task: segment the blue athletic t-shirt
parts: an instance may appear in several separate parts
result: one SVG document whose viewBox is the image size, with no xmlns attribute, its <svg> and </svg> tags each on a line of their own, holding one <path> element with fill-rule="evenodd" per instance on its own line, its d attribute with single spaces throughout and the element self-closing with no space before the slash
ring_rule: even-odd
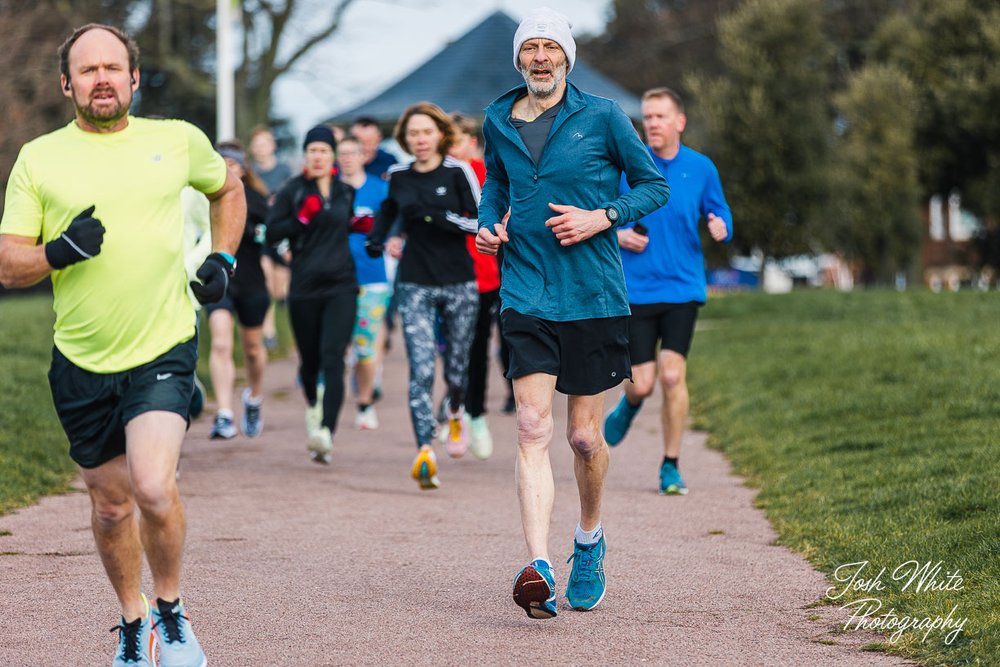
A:
<svg viewBox="0 0 1000 667">
<path fill-rule="evenodd" d="M 678 154 L 671 160 L 660 158 L 650 150 L 653 162 L 670 186 L 670 198 L 666 205 L 641 218 L 648 231 L 649 242 L 644 251 L 637 253 L 621 248 L 621 256 L 630 304 L 706 302 L 706 282 L 703 251 L 698 229 L 699 220 L 712 213 L 725 221 L 728 231 L 725 244 L 732 240 L 733 230 L 732 214 L 725 198 L 717 169 L 708 157 L 681 144 Z M 629 186 L 623 177 L 620 191 L 628 192 Z"/>
<path fill-rule="evenodd" d="M 373 258 L 368 256 L 364 246 L 369 231 L 352 232 L 349 236 L 350 247 L 355 264 L 358 284 L 363 285 L 387 282 L 387 277 L 384 257 Z M 381 179 L 369 175 L 363 185 L 356 190 L 354 202 L 354 221 L 351 229 L 359 220 L 368 217 L 372 222 L 388 192 L 388 183 Z"/>
</svg>

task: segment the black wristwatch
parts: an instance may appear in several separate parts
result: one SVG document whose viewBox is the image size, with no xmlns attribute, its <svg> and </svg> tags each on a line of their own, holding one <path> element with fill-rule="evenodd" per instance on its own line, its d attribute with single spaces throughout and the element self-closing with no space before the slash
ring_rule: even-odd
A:
<svg viewBox="0 0 1000 667">
<path fill-rule="evenodd" d="M 605 208 L 604 211 L 607 218 L 612 225 L 616 224 L 619 220 L 619 214 L 617 210 L 613 207 L 609 207 Z"/>
</svg>

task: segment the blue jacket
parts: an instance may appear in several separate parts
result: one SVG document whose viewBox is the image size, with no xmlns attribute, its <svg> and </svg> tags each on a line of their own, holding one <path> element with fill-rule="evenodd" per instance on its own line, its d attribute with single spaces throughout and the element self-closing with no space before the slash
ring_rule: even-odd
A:
<svg viewBox="0 0 1000 667">
<path fill-rule="evenodd" d="M 731 210 L 725 198 L 717 169 L 708 157 L 681 144 L 678 154 L 669 161 L 650 152 L 653 162 L 671 186 L 671 199 L 665 206 L 642 218 L 642 223 L 647 227 L 649 243 L 643 252 L 635 253 L 623 248 L 621 254 L 630 304 L 706 302 L 706 283 L 703 251 L 698 229 L 699 220 L 711 213 L 725 220 L 728 232 L 725 243 L 732 239 L 733 227 Z M 628 191 L 629 185 L 623 180 L 620 187 L 624 193 Z"/>
<path fill-rule="evenodd" d="M 639 218 L 665 205 L 670 191 L 627 116 L 614 101 L 587 94 L 568 82 L 564 101 L 550 132 L 538 166 L 510 120 L 513 103 L 527 92 L 523 85 L 508 92 L 486 107 L 484 124 L 486 175 L 479 211 L 479 226 L 493 230 L 510 206 L 511 214 L 507 229 L 510 240 L 503 248 L 501 307 L 548 320 L 564 321 L 629 315 L 630 311 L 615 230 L 611 227 L 582 243 L 563 247 L 544 221 L 558 215 L 547 206 L 549 202 L 593 210 L 612 206 L 619 212 L 619 225 Z M 618 195 L 623 171 L 632 189 L 628 194 Z"/>
</svg>

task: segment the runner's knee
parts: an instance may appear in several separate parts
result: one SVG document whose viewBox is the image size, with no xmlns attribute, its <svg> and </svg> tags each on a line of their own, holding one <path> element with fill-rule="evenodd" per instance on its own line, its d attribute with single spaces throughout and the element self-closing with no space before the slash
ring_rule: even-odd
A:
<svg viewBox="0 0 1000 667">
<path fill-rule="evenodd" d="M 680 370 L 674 369 L 664 369 L 661 374 L 661 382 L 665 390 L 669 391 L 670 390 L 681 385 L 684 381 L 684 374 Z"/>
<path fill-rule="evenodd" d="M 110 529 L 127 520 L 131 519 L 134 509 L 133 499 L 129 496 L 124 496 L 113 500 L 105 498 L 103 499 L 94 498 L 93 503 L 93 514 L 96 521 L 99 526 L 104 529 Z"/>
<path fill-rule="evenodd" d="M 161 515 L 167 513 L 179 498 L 176 483 L 171 474 L 170 478 L 160 479 L 148 478 L 150 479 L 133 480 L 133 491 L 136 503 L 144 515 Z"/>
<path fill-rule="evenodd" d="M 592 459 L 598 452 L 603 444 L 599 430 L 590 426 L 579 426 L 577 427 L 571 427 L 568 433 L 568 441 L 575 454 L 586 460 Z"/>
<path fill-rule="evenodd" d="M 551 437 L 553 422 L 551 414 L 544 414 L 533 406 L 523 404 L 518 407 L 517 420 L 518 444 L 521 449 L 534 449 L 540 447 L 547 447 Z"/>
<path fill-rule="evenodd" d="M 654 387 L 654 383 L 651 378 L 647 380 L 641 378 L 637 378 L 632 380 L 633 384 L 629 392 L 632 396 L 642 401 L 652 395 Z"/>
</svg>

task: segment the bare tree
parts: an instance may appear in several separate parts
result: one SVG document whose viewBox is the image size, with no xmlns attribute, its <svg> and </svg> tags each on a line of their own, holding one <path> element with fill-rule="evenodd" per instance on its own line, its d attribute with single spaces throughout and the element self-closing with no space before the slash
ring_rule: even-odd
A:
<svg viewBox="0 0 1000 667">
<path fill-rule="evenodd" d="M 241 3 L 242 49 L 242 63 L 236 73 L 237 109 L 237 133 L 244 137 L 253 125 L 267 120 L 271 107 L 273 86 L 277 79 L 288 72 L 312 49 L 333 35 L 341 26 L 344 13 L 355 0 L 337 0 L 331 3 L 318 3 L 313 0 L 251 0 Z M 294 27 L 303 24 L 308 26 L 304 34 L 298 32 Z"/>
</svg>

